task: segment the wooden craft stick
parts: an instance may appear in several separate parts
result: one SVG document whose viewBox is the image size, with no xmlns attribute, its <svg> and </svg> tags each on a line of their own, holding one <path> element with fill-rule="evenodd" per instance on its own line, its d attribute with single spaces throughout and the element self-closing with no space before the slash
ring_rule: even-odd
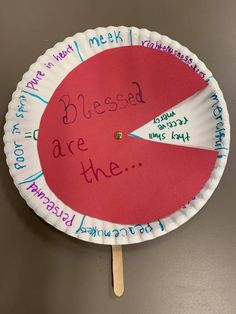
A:
<svg viewBox="0 0 236 314">
<path fill-rule="evenodd" d="M 124 287 L 123 270 L 123 263 L 122 250 L 122 246 L 120 245 L 113 245 L 112 248 L 112 263 L 113 283 L 113 288 L 115 295 L 119 297 L 123 295 L 124 291 Z"/>
</svg>

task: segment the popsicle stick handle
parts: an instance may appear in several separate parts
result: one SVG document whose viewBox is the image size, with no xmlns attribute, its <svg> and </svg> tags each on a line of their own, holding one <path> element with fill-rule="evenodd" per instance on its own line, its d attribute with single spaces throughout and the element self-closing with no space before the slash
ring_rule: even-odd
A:
<svg viewBox="0 0 236 314">
<path fill-rule="evenodd" d="M 112 263 L 113 283 L 113 288 L 115 295 L 119 297 L 123 295 L 124 291 L 124 286 L 123 267 L 122 247 L 121 245 L 113 245 L 112 248 Z"/>
</svg>

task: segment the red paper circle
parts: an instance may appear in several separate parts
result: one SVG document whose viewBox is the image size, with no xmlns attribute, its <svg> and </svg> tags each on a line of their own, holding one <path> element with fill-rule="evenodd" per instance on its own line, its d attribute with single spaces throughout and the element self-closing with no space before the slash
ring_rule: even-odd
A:
<svg viewBox="0 0 236 314">
<path fill-rule="evenodd" d="M 128 134 L 206 86 L 206 82 L 190 68 L 175 57 L 164 52 L 138 46 L 109 49 L 98 54 L 79 65 L 67 75 L 55 91 L 48 104 L 41 119 L 38 138 L 38 150 L 42 168 L 47 184 L 59 199 L 76 211 L 80 213 L 108 221 L 125 224 L 147 223 L 168 216 L 192 199 L 201 189 L 208 179 L 214 166 L 217 155 L 215 151 L 158 143 L 128 136 Z M 122 132 L 122 137 L 118 140 L 114 137 L 117 131 Z"/>
</svg>

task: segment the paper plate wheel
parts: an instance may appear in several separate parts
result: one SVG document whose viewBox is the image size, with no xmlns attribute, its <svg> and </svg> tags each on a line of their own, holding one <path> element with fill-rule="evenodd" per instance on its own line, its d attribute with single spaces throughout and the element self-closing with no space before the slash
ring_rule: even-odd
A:
<svg viewBox="0 0 236 314">
<path fill-rule="evenodd" d="M 16 187 L 29 206 L 44 220 L 58 229 L 81 240 L 110 245 L 136 243 L 160 236 L 180 226 L 198 212 L 209 199 L 219 182 L 225 167 L 229 150 L 230 130 L 227 108 L 221 91 L 212 74 L 200 60 L 185 47 L 165 36 L 143 29 L 123 27 L 98 28 L 74 35 L 57 44 L 37 60 L 23 77 L 12 97 L 6 119 L 4 140 L 7 162 Z"/>
</svg>

